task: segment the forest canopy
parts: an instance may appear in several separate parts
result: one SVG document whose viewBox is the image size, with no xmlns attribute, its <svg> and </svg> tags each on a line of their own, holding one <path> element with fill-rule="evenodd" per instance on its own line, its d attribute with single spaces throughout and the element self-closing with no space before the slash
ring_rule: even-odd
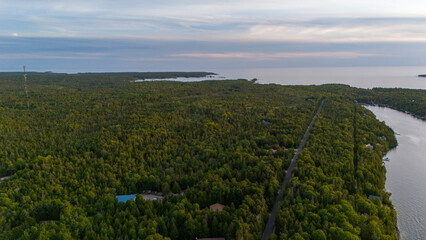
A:
<svg viewBox="0 0 426 240">
<path fill-rule="evenodd" d="M 226 239 L 260 239 L 270 212 L 292 157 L 321 100 L 326 99 L 324 109 L 313 129 L 295 170 L 277 219 L 274 237 L 284 239 L 395 239 L 395 212 L 387 194 L 383 191 L 385 171 L 381 159 L 387 150 L 397 145 L 392 130 L 355 102 L 388 104 L 398 109 L 421 116 L 425 115 L 425 91 L 386 89 L 362 90 L 343 85 L 297 86 L 263 85 L 243 80 L 206 81 L 185 83 L 179 82 L 132 82 L 137 79 L 182 76 L 203 76 L 211 73 L 138 73 L 71 74 L 29 73 L 29 109 L 25 93 L 22 73 L 1 73 L 0 78 L 0 221 L 0 239 L 190 239 L 212 237 L 222 237 Z M 116 195 L 136 194 L 136 198 L 123 203 L 118 201 Z M 162 195 L 163 200 L 145 200 L 144 194 Z M 219 211 L 211 210 L 210 206 L 217 203 L 225 207 Z M 368 195 L 380 196 L 384 201 L 369 200 Z M 365 144 L 380 146 L 371 151 L 365 148 Z"/>
</svg>

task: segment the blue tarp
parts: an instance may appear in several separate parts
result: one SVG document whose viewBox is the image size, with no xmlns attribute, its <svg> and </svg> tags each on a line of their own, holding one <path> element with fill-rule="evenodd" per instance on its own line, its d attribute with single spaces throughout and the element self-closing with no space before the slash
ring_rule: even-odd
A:
<svg viewBox="0 0 426 240">
<path fill-rule="evenodd" d="M 120 202 L 127 202 L 128 200 L 133 199 L 135 200 L 136 195 L 117 195 L 116 197 L 119 203 Z"/>
</svg>

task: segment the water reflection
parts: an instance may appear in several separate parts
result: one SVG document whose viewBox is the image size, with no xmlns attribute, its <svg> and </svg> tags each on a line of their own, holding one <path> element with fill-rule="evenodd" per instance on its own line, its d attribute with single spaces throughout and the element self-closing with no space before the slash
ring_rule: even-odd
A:
<svg viewBox="0 0 426 240">
<path fill-rule="evenodd" d="M 425 239 L 426 235 L 426 136 L 426 122 L 415 118 L 409 115 L 391 109 L 374 106 L 366 106 L 366 108 L 372 111 L 379 120 L 383 121 L 397 133 L 398 147 L 390 152 L 385 156 L 391 160 L 385 163 L 387 171 L 386 189 L 392 192 L 391 199 L 396 209 L 398 217 L 398 225 L 403 240 Z"/>
</svg>

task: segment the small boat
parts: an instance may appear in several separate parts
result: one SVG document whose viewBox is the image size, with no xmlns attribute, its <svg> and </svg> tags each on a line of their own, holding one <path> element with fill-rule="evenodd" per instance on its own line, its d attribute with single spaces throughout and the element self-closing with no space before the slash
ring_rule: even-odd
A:
<svg viewBox="0 0 426 240">
<path fill-rule="evenodd" d="M 386 157 L 386 158 L 383 159 L 383 161 L 390 161 L 390 159 Z"/>
</svg>

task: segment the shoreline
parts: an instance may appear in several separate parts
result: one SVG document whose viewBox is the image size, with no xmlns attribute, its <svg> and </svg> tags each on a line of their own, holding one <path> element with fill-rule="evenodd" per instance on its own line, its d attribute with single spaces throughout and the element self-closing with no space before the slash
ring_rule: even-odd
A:
<svg viewBox="0 0 426 240">
<path fill-rule="evenodd" d="M 371 102 L 372 103 L 359 103 L 362 105 L 374 106 L 388 108 L 398 111 L 411 116 L 421 120 L 424 121 L 426 121 L 426 116 L 423 116 L 423 117 L 410 112 L 406 110 L 400 109 L 397 108 L 391 105 L 387 104 L 383 104 Z"/>
<path fill-rule="evenodd" d="M 397 237 L 398 240 L 401 240 L 401 234 L 398 225 L 398 217 L 397 219 L 398 214 L 397 210 L 394 205 L 392 200 L 388 199 L 392 202 L 392 206 L 396 213 L 395 226 L 394 224 L 395 228 Z M 390 107 L 388 106 L 384 106 L 387 104 L 381 104 L 383 105 L 377 104 L 366 104 L 362 103 L 360 105 L 362 106 L 366 109 L 372 112 L 377 119 L 378 119 L 376 114 L 372 111 L 367 108 L 364 107 L 366 106 L 370 106 L 388 108 L 401 112 L 406 114 L 408 113 L 406 113 Z M 388 149 L 384 154 L 383 153 L 382 159 L 391 151 L 397 148 L 398 144 L 398 142 L 397 141 L 397 145 Z M 395 138 L 396 138 L 396 132 L 391 127 L 386 124 L 389 127 L 393 130 Z M 392 192 L 389 191 L 389 198 L 391 194 L 392 196 Z M 386 175 L 387 173 L 387 168 L 386 170 Z M 408 115 L 412 115 L 414 114 L 410 114 Z M 386 190 L 386 187 L 385 189 L 382 190 Z"/>
<path fill-rule="evenodd" d="M 386 166 L 387 175 L 386 186 L 389 192 L 391 187 L 395 192 L 397 198 L 392 199 L 391 201 L 394 206 L 396 213 L 395 229 L 397 234 L 398 239 L 404 239 L 412 237 L 420 237 L 425 228 L 417 224 L 420 222 L 412 220 L 411 216 L 421 217 L 418 219 L 422 219 L 421 214 L 419 215 L 414 205 L 408 204 L 404 200 L 404 196 L 413 195 L 417 195 L 415 191 L 403 191 L 407 186 L 403 184 L 400 184 L 399 177 L 401 177 L 401 171 L 405 174 L 413 174 L 417 176 L 419 173 L 412 171 L 418 167 L 416 167 L 407 169 L 408 170 L 400 170 L 400 166 L 410 165 L 409 161 L 405 162 L 406 155 L 405 151 L 417 151 L 413 145 L 411 139 L 407 137 L 412 135 L 415 136 L 422 136 L 422 130 L 424 126 L 424 120 L 403 111 L 380 104 L 361 104 L 366 108 L 370 110 L 380 121 L 386 121 L 386 124 L 393 129 L 398 141 L 398 148 L 386 151 L 385 155 L 395 160 L 400 160 Z M 420 154 L 414 154 L 411 158 L 417 159 L 422 158 Z M 399 124 L 410 126 L 409 128 L 399 128 Z M 414 184 L 413 179 L 409 179 L 407 183 Z M 412 197 L 418 201 L 417 196 Z M 411 115 L 412 118 L 407 117 L 407 115 Z M 420 165 L 421 169 L 425 166 Z M 423 151 L 420 148 L 418 151 Z M 422 175 L 421 171 L 419 176 Z M 416 146 L 421 147 L 422 145 Z M 400 134 L 404 136 L 399 136 Z"/>
</svg>

